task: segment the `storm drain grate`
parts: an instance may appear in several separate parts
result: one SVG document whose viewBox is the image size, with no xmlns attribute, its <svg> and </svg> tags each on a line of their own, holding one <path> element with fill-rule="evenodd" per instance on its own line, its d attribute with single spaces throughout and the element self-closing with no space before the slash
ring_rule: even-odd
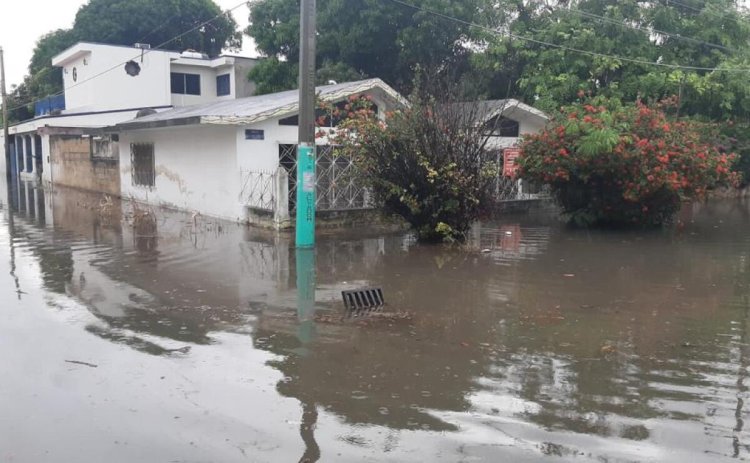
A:
<svg viewBox="0 0 750 463">
<path fill-rule="evenodd" d="M 346 310 L 350 311 L 361 310 L 371 310 L 381 308 L 385 305 L 382 289 L 378 288 L 372 288 L 368 289 L 365 289 L 342 291 L 342 296 Z"/>
</svg>

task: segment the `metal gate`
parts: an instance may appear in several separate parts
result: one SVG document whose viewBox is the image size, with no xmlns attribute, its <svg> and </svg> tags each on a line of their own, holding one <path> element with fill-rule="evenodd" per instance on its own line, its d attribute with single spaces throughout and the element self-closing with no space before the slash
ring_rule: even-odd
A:
<svg viewBox="0 0 750 463">
<path fill-rule="evenodd" d="M 340 211 L 370 209 L 374 207 L 371 201 L 369 192 L 353 159 L 335 152 L 334 147 L 329 145 L 318 145 L 317 149 L 316 164 L 316 210 L 321 211 Z M 289 209 L 290 215 L 296 211 L 297 177 L 297 145 L 289 144 L 280 144 L 279 149 L 279 165 L 288 172 L 288 181 Z"/>
</svg>

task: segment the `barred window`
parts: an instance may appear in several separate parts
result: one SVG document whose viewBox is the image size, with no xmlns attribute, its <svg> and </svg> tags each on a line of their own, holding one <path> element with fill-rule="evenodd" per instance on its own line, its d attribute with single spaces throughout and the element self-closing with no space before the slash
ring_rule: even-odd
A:
<svg viewBox="0 0 750 463">
<path fill-rule="evenodd" d="M 132 183 L 136 186 L 146 186 L 151 187 L 155 186 L 155 168 L 154 147 L 153 143 L 132 143 L 131 149 Z"/>
</svg>

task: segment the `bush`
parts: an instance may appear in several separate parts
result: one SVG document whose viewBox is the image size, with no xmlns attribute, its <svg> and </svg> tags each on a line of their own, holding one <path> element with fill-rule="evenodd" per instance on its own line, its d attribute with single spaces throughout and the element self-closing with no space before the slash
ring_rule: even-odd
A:
<svg viewBox="0 0 750 463">
<path fill-rule="evenodd" d="M 669 221 L 679 209 L 683 200 L 704 198 L 707 191 L 717 186 L 738 182 L 739 176 L 731 170 L 735 155 L 720 152 L 719 148 L 708 143 L 697 124 L 682 120 L 669 120 L 659 106 L 652 107 L 639 103 L 624 106 L 614 101 L 599 98 L 567 107 L 540 133 L 525 137 L 520 161 L 520 175 L 524 178 L 549 184 L 571 222 L 581 225 L 620 225 L 624 224 L 659 225 Z"/>
<path fill-rule="evenodd" d="M 387 211 L 403 217 L 416 231 L 419 239 L 424 241 L 463 240 L 470 226 L 482 213 L 490 197 L 490 187 L 497 172 L 497 167 L 485 147 L 488 139 L 487 131 L 477 124 L 478 109 L 472 105 L 439 102 L 429 97 L 414 97 L 410 107 L 387 115 L 384 120 L 380 120 L 364 106 L 362 98 L 352 98 L 349 107 L 345 108 L 348 117 L 340 124 L 334 143 L 339 145 L 338 151 L 353 157 L 376 198 Z"/>
<path fill-rule="evenodd" d="M 750 185 L 750 124 L 744 123 L 738 123 L 730 121 L 720 123 L 712 124 L 715 141 L 715 145 L 722 151 L 735 153 L 737 157 L 732 169 L 740 175 L 740 182 L 739 187 L 743 188 Z"/>
</svg>

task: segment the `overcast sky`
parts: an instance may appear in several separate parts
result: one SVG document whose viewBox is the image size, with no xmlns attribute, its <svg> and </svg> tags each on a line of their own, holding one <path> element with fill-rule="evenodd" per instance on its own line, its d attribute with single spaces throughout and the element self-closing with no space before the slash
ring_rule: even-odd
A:
<svg viewBox="0 0 750 463">
<path fill-rule="evenodd" d="M 0 8 L 0 44 L 3 48 L 5 53 L 6 77 L 8 86 L 21 83 L 26 72 L 36 40 L 42 35 L 56 29 L 71 27 L 77 10 L 87 0 L 0 0 L 3 4 Z M 244 29 L 247 25 L 249 12 L 245 5 L 233 11 L 233 15 L 240 27 Z M 213 0 L 224 9 L 229 9 L 239 4 L 241 0 Z M 242 54 L 252 55 L 253 49 L 250 39 L 246 36 Z"/>
</svg>

